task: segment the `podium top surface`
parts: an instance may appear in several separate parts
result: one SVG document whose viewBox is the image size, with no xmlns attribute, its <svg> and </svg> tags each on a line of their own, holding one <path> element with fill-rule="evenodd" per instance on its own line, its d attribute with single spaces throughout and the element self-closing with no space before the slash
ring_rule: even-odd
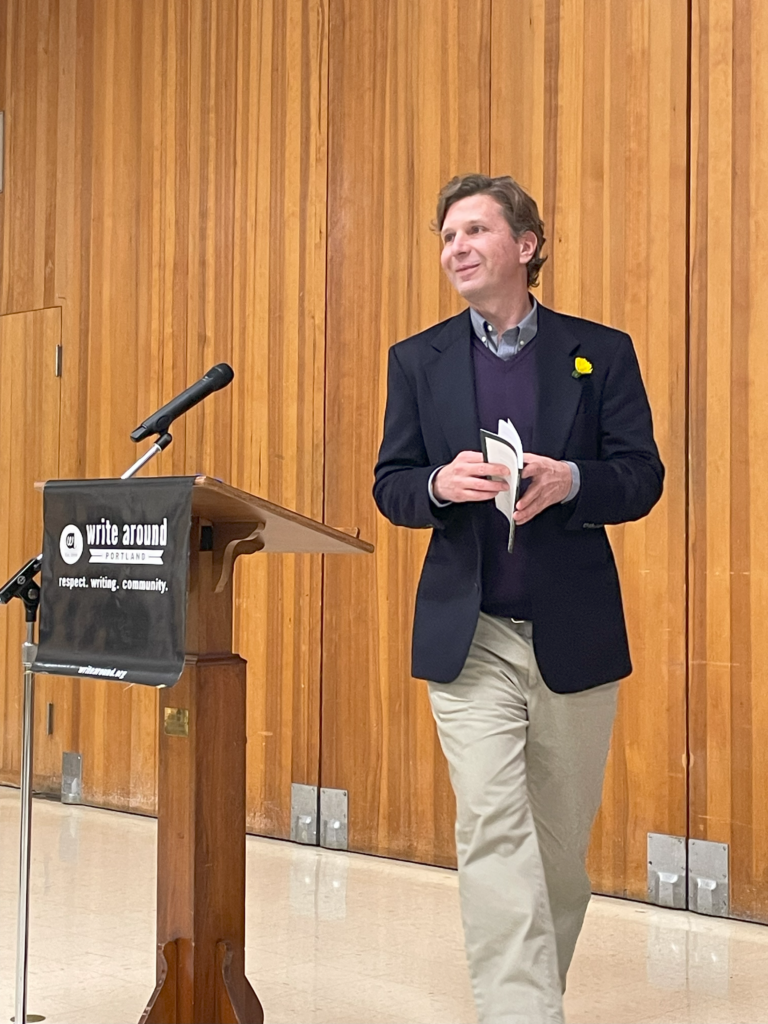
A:
<svg viewBox="0 0 768 1024">
<path fill-rule="evenodd" d="M 357 538 L 208 476 L 197 476 L 193 489 L 193 515 L 219 522 L 260 522 L 265 525 L 262 534 L 265 552 L 328 553 L 371 553 L 374 545 Z"/>
<path fill-rule="evenodd" d="M 192 512 L 194 516 L 220 523 L 243 523 L 264 524 L 261 534 L 264 544 L 262 551 L 277 553 L 313 553 L 342 554 L 369 553 L 374 550 L 373 545 L 356 537 L 234 487 L 218 479 L 204 475 L 197 475 L 192 491 Z M 43 490 L 46 484 L 40 482 L 35 484 L 36 489 Z M 143 479 L 134 477 L 134 483 Z"/>
</svg>

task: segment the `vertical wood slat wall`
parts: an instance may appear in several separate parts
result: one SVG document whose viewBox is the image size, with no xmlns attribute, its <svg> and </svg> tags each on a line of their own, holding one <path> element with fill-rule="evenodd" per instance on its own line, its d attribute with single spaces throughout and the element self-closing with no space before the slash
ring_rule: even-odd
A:
<svg viewBox="0 0 768 1024">
<path fill-rule="evenodd" d="M 622 687 L 601 812 L 593 836 L 589 873 L 597 890 L 644 898 L 647 890 L 647 832 L 686 834 L 686 607 L 685 602 L 686 452 L 680 441 L 686 431 L 686 283 L 685 248 L 687 192 L 687 0 L 635 0 L 631 5 L 604 0 L 583 0 L 559 5 L 523 0 L 519 4 L 494 4 L 492 71 L 491 173 L 512 173 L 538 197 L 547 232 L 549 260 L 542 274 L 541 300 L 556 309 L 616 326 L 632 334 L 653 409 L 656 436 L 666 468 L 665 495 L 647 519 L 609 531 L 619 566 L 635 671 Z M 519 70 L 514 77 L 501 73 L 507 65 Z"/>
<path fill-rule="evenodd" d="M 375 559 L 327 559 L 324 595 L 322 786 L 347 789 L 350 805 L 349 848 L 441 864 L 453 863 L 453 800 L 423 684 L 410 679 L 410 630 L 416 583 L 428 540 L 427 531 L 396 530 L 376 512 L 371 496 L 372 472 L 379 443 L 386 387 L 388 345 L 461 309 L 438 268 L 439 243 L 429 228 L 438 189 L 458 169 L 488 169 L 490 90 L 490 2 L 481 0 L 446 5 L 439 0 L 383 0 L 373 5 L 346 0 L 332 4 L 330 34 L 330 106 L 326 462 L 326 519 L 354 523 L 376 546 Z M 368 89 L 359 88 L 361 76 L 367 77 Z"/>
<path fill-rule="evenodd" d="M 550 240 L 541 301 L 629 329 L 639 350 L 669 476 L 664 501 L 647 521 L 615 531 L 637 668 L 627 685 L 590 866 L 603 890 L 643 895 L 645 831 L 685 832 L 686 414 L 690 414 L 689 564 L 691 835 L 731 842 L 734 910 L 764 918 L 767 839 L 763 802 L 762 595 L 762 298 L 765 90 L 759 57 L 768 27 L 758 0 L 418 0 L 262 0 L 143 0 L 0 0 L 0 109 L 6 110 L 6 191 L 0 198 L 0 316 L 58 306 L 64 354 L 57 472 L 72 476 L 117 474 L 135 455 L 127 434 L 146 413 L 222 358 L 236 365 L 236 384 L 178 424 L 173 445 L 151 472 L 209 471 L 337 526 L 358 525 L 379 547 L 369 563 L 307 557 L 244 561 L 238 585 L 236 640 L 249 665 L 249 828 L 287 836 L 291 781 L 349 788 L 353 847 L 444 864 L 452 861 L 452 799 L 422 689 L 408 679 L 410 620 L 416 578 L 427 537 L 387 527 L 372 507 L 370 484 L 383 407 L 386 348 L 391 342 L 460 308 L 438 270 L 438 244 L 427 228 L 437 189 L 451 173 L 473 169 L 515 173 L 540 201 Z M 56 789 L 61 747 L 84 753 L 86 796 L 94 802 L 148 812 L 154 807 L 156 710 L 153 693 L 96 681 L 45 681 L 56 707 L 54 736 L 38 743 L 38 784 Z M 13 779 L 16 641 L 7 622 L 0 779 Z M 0 551 L 8 573 L 25 553 Z M 690 331 L 686 322 L 686 274 L 690 269 Z M 685 338 L 691 338 L 690 400 Z M 688 120 L 687 64 L 690 53 L 692 82 Z M 30 524 L 40 499 L 29 497 Z"/>
<path fill-rule="evenodd" d="M 54 374 L 56 349 L 61 337 L 61 309 L 45 308 L 38 310 L 0 316 L 0 421 L 3 426 L 3 442 L 0 446 L 0 478 L 4 483 L 0 499 L 0 562 L 9 567 L 0 584 L 31 557 L 38 555 L 42 528 L 42 511 L 39 502 L 31 515 L 29 506 L 35 480 L 58 475 L 58 441 L 60 426 L 60 381 Z M 21 601 L 15 600 L 0 614 L 0 670 L 3 680 L 0 690 L 0 746 L 5 763 L 18 779 L 21 759 L 21 713 L 22 685 L 21 644 L 25 637 L 24 609 Z M 58 738 L 47 738 L 44 722 L 47 702 L 54 699 L 55 681 L 42 678 L 38 681 L 35 730 L 40 748 L 39 769 L 43 774 L 60 769 L 61 755 Z"/>
<path fill-rule="evenodd" d="M 657 432 L 668 471 L 666 495 L 649 520 L 613 531 L 631 628 L 636 671 L 625 686 L 600 821 L 590 859 L 593 883 L 599 890 L 644 897 L 647 883 L 646 832 L 684 833 L 686 828 L 685 565 L 685 451 L 676 441 L 685 433 L 685 260 L 677 257 L 686 229 L 687 2 L 623 4 L 594 0 L 558 4 L 525 0 L 460 12 L 469 18 L 454 48 L 446 44 L 444 3 L 416 4 L 425 19 L 426 38 L 411 4 L 341 5 L 332 17 L 330 51 L 329 334 L 326 509 L 344 508 L 378 544 L 375 562 L 327 566 L 323 679 L 322 784 L 347 788 L 357 812 L 350 825 L 350 843 L 358 849 L 453 862 L 451 805 L 443 762 L 437 757 L 423 684 L 408 681 L 409 641 L 414 589 L 427 538 L 390 527 L 372 509 L 368 491 L 383 410 L 387 345 L 454 312 L 449 295 L 441 306 L 429 300 L 441 286 L 437 243 L 427 230 L 436 191 L 452 172 L 474 169 L 513 174 L 539 198 L 550 239 L 540 298 L 557 309 L 614 324 L 633 333 L 655 411 Z M 366 629 L 356 633 L 340 619 L 347 594 Z M 350 52 L 374 69 L 367 92 L 358 90 L 360 67 L 342 57 Z M 418 98 L 408 116 L 387 116 L 401 94 Z M 447 110 L 463 146 L 451 153 L 453 137 L 442 120 Z M 352 371 L 360 357 L 372 368 L 369 377 Z M 455 66 L 461 85 L 457 103 L 450 92 Z M 380 325 L 369 344 L 367 323 Z M 408 191 L 389 184 L 408 181 Z"/>
<path fill-rule="evenodd" d="M 234 392 L 232 483 L 322 521 L 325 394 L 325 312 L 328 8 L 324 0 L 239 0 L 238 20 L 234 275 L 235 316 L 232 361 L 241 384 Z M 248 663 L 247 828 L 260 834 L 290 836 L 290 784 L 319 785 L 322 557 L 303 555 L 240 559 L 236 589 L 235 644 Z"/>
<path fill-rule="evenodd" d="M 768 921 L 768 806 L 766 802 L 768 707 L 768 632 L 764 623 L 768 602 L 768 543 L 765 529 L 768 471 L 768 352 L 764 338 L 768 312 L 765 272 L 768 249 L 768 84 L 764 55 L 768 39 L 768 9 L 758 0 L 699 0 L 692 9 L 690 304 L 690 433 L 691 497 L 689 513 L 690 604 L 690 833 L 692 838 L 730 844 L 730 912 L 736 916 Z"/>
<path fill-rule="evenodd" d="M 64 356 L 58 469 L 39 476 L 117 476 L 137 455 L 127 435 L 146 414 L 222 359 L 236 365 L 235 383 L 174 425 L 174 445 L 148 469 L 152 473 L 210 472 L 312 515 L 322 517 L 322 439 L 324 374 L 325 88 L 326 10 L 321 0 L 158 2 L 79 0 L 0 0 L 0 109 L 6 110 L 6 188 L 1 198 L 0 314 L 59 305 Z M 250 825 L 268 834 L 289 834 L 290 781 L 318 783 L 320 559 L 308 556 L 248 566 L 239 583 L 236 643 L 250 664 L 249 725 Z M 55 736 L 36 745 L 37 785 L 58 788 L 61 748 L 82 752 L 86 801 L 151 813 L 155 804 L 157 702 L 151 690 L 92 681 L 54 680 L 45 683 L 55 695 Z M 2 743 L 0 777 L 12 780 L 19 769 L 12 743 Z M 0 571 L 9 573 L 26 553 L 18 536 Z M 18 732 L 17 697 L 3 735 Z M 17 680 L 9 674 L 3 681 L 5 695 L 16 694 Z M 30 493 L 27 508 L 39 517 L 40 497 Z"/>
<path fill-rule="evenodd" d="M 127 435 L 151 407 L 185 386 L 189 369 L 204 361 L 205 315 L 230 338 L 232 317 L 220 295 L 212 297 L 200 275 L 208 231 L 221 225 L 222 218 L 206 221 L 208 193 L 227 172 L 207 145 L 212 138 L 225 150 L 226 119 L 219 134 L 209 135 L 211 51 L 226 47 L 233 28 L 211 18 L 211 5 L 117 4 L 67 0 L 20 3 L 10 0 L 6 6 L 8 60 L 6 77 L 7 199 L 4 261 L 4 309 L 33 308 L 44 300 L 61 305 L 63 361 L 59 473 L 63 476 L 117 476 L 136 456 Z M 107 687 L 98 682 L 58 680 L 55 725 L 69 748 L 83 753 L 85 799 L 144 812 L 154 809 L 156 695 L 142 687 Z M 164 471 L 184 471 L 187 422 L 179 425 Z M 46 231 L 32 248 L 27 223 L 45 209 Z M 231 259 L 231 232 L 217 266 L 227 284 L 222 259 Z M 25 117 L 36 88 L 38 121 Z M 29 258 L 33 271 L 21 278 L 16 267 Z M 22 68 L 15 66 L 16 52 L 28 58 Z M 27 176 L 37 184 L 33 190 L 23 187 Z M 44 784 L 56 786 L 55 774 Z"/>
</svg>

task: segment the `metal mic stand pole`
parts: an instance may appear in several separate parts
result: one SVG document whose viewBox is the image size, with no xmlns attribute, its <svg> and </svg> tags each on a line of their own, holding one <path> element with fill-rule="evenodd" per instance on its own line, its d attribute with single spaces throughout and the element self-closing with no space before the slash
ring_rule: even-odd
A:
<svg viewBox="0 0 768 1024">
<path fill-rule="evenodd" d="M 22 646 L 22 662 L 24 673 L 24 691 L 22 737 L 20 852 L 16 988 L 14 1021 L 26 1024 L 28 956 L 30 866 L 33 755 L 34 679 L 32 668 L 37 651 L 35 640 L 35 625 L 40 598 L 40 590 L 34 579 L 42 565 L 42 554 L 24 565 L 0 590 L 0 604 L 6 604 L 15 596 L 23 601 L 26 611 L 26 639 Z M 172 442 L 172 436 L 166 431 L 139 460 L 122 475 L 121 479 L 128 479 Z"/>
<path fill-rule="evenodd" d="M 26 639 L 22 646 L 22 661 L 24 680 L 22 739 L 20 852 L 18 916 L 17 923 L 17 961 L 14 1021 L 26 1024 L 28 958 L 30 866 L 33 754 L 34 696 L 34 676 L 32 668 L 37 652 L 35 641 L 35 625 L 40 598 L 40 590 L 34 578 L 42 567 L 42 554 L 24 565 L 0 590 L 0 604 L 6 604 L 15 596 L 24 602 L 26 613 Z M 172 436 L 165 431 L 140 459 L 123 474 L 121 479 L 128 479 L 172 442 Z"/>
<path fill-rule="evenodd" d="M 170 445 L 172 438 L 171 434 L 166 431 L 155 442 L 144 455 L 139 458 L 131 467 L 122 474 L 121 479 L 123 480 L 128 479 L 135 475 L 141 468 L 153 458 Z"/>
<path fill-rule="evenodd" d="M 24 690 L 22 736 L 21 791 L 20 810 L 21 814 L 18 917 L 17 928 L 17 961 L 14 1021 L 26 1023 L 29 914 L 30 860 L 33 753 L 34 680 L 32 666 L 36 655 L 35 625 L 41 592 L 33 577 L 40 571 L 42 559 L 41 555 L 25 564 L 0 590 L 0 603 L 6 604 L 14 597 L 21 599 L 25 605 L 26 639 L 22 646 L 22 662 L 24 673 Z"/>
</svg>

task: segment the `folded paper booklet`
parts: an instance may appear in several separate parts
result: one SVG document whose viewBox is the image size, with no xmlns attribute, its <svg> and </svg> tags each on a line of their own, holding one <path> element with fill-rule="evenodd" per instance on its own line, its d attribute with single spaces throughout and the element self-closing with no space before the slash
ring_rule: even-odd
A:
<svg viewBox="0 0 768 1024">
<path fill-rule="evenodd" d="M 503 479 L 510 484 L 509 489 L 496 495 L 495 500 L 496 507 L 506 516 L 510 524 L 508 542 L 508 552 L 512 551 L 514 542 L 515 524 L 513 513 L 518 499 L 523 463 L 523 452 L 521 440 L 511 420 L 499 420 L 497 433 L 481 430 L 481 445 L 485 462 L 505 465 L 510 471 L 509 477 L 492 477 L 492 479 Z"/>
</svg>

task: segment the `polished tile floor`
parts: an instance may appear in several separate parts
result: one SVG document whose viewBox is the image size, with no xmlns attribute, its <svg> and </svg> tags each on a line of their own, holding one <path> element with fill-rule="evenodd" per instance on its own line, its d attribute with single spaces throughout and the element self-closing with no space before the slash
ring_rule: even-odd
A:
<svg viewBox="0 0 768 1024">
<path fill-rule="evenodd" d="M 264 1005 L 268 1024 L 456 1024 L 475 1020 L 463 956 L 455 872 L 317 849 L 249 837 L 246 970 Z M 33 854 L 28 1012 L 44 1015 L 48 1024 L 111 1024 L 137 1022 L 154 983 L 155 822 L 151 819 L 36 799 L 33 812 Z M 768 927 L 713 919 L 598 897 L 592 902 L 569 981 L 566 1007 L 569 1024 L 688 1024 L 766 1024 L 768 1015 Z M 18 791 L 0 787 L 0 1020 L 7 1021 L 13 1013 L 18 845 Z"/>
</svg>

